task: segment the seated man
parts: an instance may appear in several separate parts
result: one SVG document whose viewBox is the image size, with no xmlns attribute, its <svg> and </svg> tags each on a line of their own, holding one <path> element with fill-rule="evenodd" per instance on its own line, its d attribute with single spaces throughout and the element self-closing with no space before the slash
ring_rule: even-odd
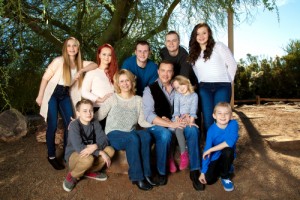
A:
<svg viewBox="0 0 300 200">
<path fill-rule="evenodd" d="M 158 77 L 157 72 L 157 66 L 154 62 L 149 59 L 148 58 L 150 54 L 150 46 L 148 42 L 146 41 L 138 41 L 136 44 L 135 55 L 130 57 L 125 60 L 121 68 L 126 69 L 133 73 L 136 77 L 137 78 L 136 82 L 136 86 L 137 90 L 136 93 L 137 95 L 142 96 L 144 88 L 149 85 L 156 81 L 157 77 Z"/>
<path fill-rule="evenodd" d="M 187 144 L 190 161 L 190 177 L 196 190 L 203 190 L 203 186 L 198 180 L 200 173 L 200 156 L 198 139 L 199 135 L 199 131 L 197 127 L 193 126 L 186 126 L 184 122 L 175 121 L 173 122 L 170 120 L 173 112 L 173 104 L 175 93 L 171 83 L 171 79 L 173 75 L 173 64 L 168 61 L 162 61 L 159 66 L 158 71 L 158 80 L 149 86 L 145 88 L 143 96 L 143 106 L 145 118 L 147 122 L 154 124 L 154 126 L 148 129 L 154 138 L 156 150 L 156 156 L 158 175 L 158 184 L 163 185 L 167 184 L 167 160 L 172 161 L 174 160 L 167 155 L 172 155 L 173 152 L 169 152 L 172 136 L 173 133 L 167 128 L 183 128 Z"/>
</svg>

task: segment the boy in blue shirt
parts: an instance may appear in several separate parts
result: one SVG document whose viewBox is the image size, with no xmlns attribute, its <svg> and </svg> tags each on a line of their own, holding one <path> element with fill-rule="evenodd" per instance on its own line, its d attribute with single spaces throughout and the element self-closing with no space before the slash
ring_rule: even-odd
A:
<svg viewBox="0 0 300 200">
<path fill-rule="evenodd" d="M 220 176 L 225 191 L 234 191 L 234 186 L 233 182 L 229 179 L 230 175 L 233 171 L 233 161 L 236 156 L 235 150 L 236 148 L 236 143 L 239 137 L 238 132 L 238 124 L 236 120 L 231 120 L 232 114 L 232 110 L 230 104 L 225 102 L 221 102 L 216 105 L 214 109 L 213 116 L 216 122 L 208 129 L 206 142 L 203 155 L 202 164 L 201 174 L 199 178 L 200 182 L 204 184 L 214 184 Z"/>
</svg>

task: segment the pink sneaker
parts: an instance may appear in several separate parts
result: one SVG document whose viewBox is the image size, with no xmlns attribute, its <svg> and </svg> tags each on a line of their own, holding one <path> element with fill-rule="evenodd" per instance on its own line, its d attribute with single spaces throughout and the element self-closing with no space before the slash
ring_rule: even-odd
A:
<svg viewBox="0 0 300 200">
<path fill-rule="evenodd" d="M 170 158 L 169 161 L 169 169 L 171 173 L 175 173 L 177 170 L 175 163 L 173 158 Z"/>
<path fill-rule="evenodd" d="M 182 170 L 186 169 L 189 165 L 189 159 L 188 152 L 186 151 L 180 155 L 180 162 L 179 169 Z"/>
</svg>

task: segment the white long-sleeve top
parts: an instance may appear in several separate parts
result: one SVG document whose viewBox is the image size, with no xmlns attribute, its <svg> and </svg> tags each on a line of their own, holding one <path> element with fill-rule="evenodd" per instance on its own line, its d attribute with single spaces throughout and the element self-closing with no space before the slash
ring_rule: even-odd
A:
<svg viewBox="0 0 300 200">
<path fill-rule="evenodd" d="M 220 42 L 216 42 L 211 56 L 209 57 L 211 58 L 206 61 L 206 63 L 203 57 L 204 53 L 203 54 L 203 50 L 193 66 L 193 69 L 197 77 L 199 83 L 200 82 L 233 82 L 237 68 L 237 64 L 229 48 L 224 44 Z"/>
<path fill-rule="evenodd" d="M 94 104 L 95 107 L 99 107 L 99 105 L 95 104 L 95 100 L 96 101 L 98 97 L 102 98 L 104 96 L 109 93 L 113 93 L 114 89 L 113 85 L 110 81 L 105 72 L 103 69 L 97 68 L 97 69 L 87 72 L 84 78 L 82 85 L 82 96 L 83 98 L 91 100 Z"/>
</svg>

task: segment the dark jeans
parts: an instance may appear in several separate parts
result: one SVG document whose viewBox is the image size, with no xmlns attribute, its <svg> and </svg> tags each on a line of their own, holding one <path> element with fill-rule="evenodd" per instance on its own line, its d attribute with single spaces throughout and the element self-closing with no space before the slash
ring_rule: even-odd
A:
<svg viewBox="0 0 300 200">
<path fill-rule="evenodd" d="M 129 168 L 128 174 L 131 181 L 139 181 L 144 179 L 144 176 L 151 176 L 150 156 L 151 146 L 151 136 L 147 130 L 134 130 L 130 132 L 127 132 L 116 130 L 108 133 L 108 138 L 112 147 L 116 150 L 125 150 Z"/>
<path fill-rule="evenodd" d="M 58 116 L 58 112 L 59 112 L 62 118 L 64 127 L 64 149 L 65 149 L 67 142 L 68 131 L 67 129 L 73 115 L 73 110 L 71 100 L 69 94 L 69 87 L 65 87 L 60 85 L 57 85 L 48 103 L 47 124 L 46 136 L 46 140 L 48 151 L 48 156 L 50 157 L 54 157 L 56 156 L 55 151 L 56 150 L 55 145 L 55 133 L 57 129 Z"/>
<path fill-rule="evenodd" d="M 168 155 L 171 143 L 172 135 L 173 135 L 171 131 L 167 128 L 160 126 L 156 125 L 149 128 L 148 129 L 154 139 L 156 155 L 156 162 L 158 173 L 161 175 L 166 175 L 167 173 L 166 169 L 167 165 L 167 163 Z"/>
<path fill-rule="evenodd" d="M 211 184 L 215 183 L 218 179 L 220 176 L 222 179 L 226 179 L 229 178 L 230 174 L 229 171 L 234 159 L 234 152 L 233 148 L 228 147 L 223 149 L 221 154 L 219 158 L 217 160 L 210 162 L 207 172 L 206 171 L 205 176 L 207 183 L 207 184 Z"/>
<path fill-rule="evenodd" d="M 201 103 L 201 108 L 203 116 L 204 131 L 204 135 L 206 139 L 207 130 L 214 122 L 213 116 L 212 116 L 215 105 L 219 103 L 220 102 L 226 102 L 230 103 L 231 97 L 231 83 L 221 82 L 214 83 L 204 82 L 200 82 L 199 84 L 199 88 L 198 90 Z"/>
</svg>

